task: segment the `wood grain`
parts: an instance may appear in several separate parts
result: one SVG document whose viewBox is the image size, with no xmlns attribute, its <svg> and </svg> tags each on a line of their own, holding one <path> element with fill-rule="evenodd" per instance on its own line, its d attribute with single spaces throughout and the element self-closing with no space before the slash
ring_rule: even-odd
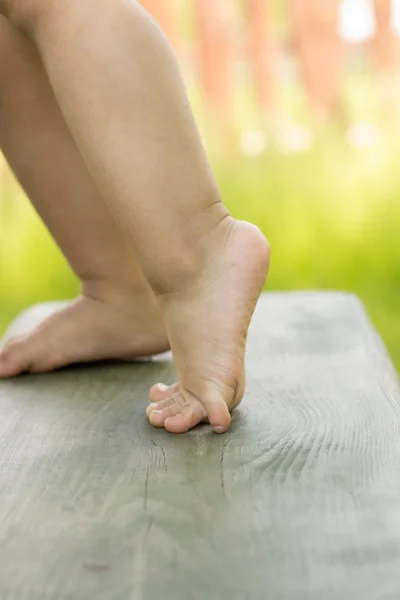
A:
<svg viewBox="0 0 400 600">
<path fill-rule="evenodd" d="M 248 357 L 249 384 L 244 403 L 237 412 L 230 432 L 220 437 L 204 426 L 179 437 L 149 427 L 144 417 L 149 385 L 159 380 L 172 383 L 174 375 L 169 356 L 147 363 L 78 367 L 45 376 L 26 376 L 0 384 L 0 600 L 388 600 L 400 598 L 400 393 L 396 374 L 380 341 L 370 325 L 358 300 L 346 294 L 267 294 L 259 303 L 250 334 Z M 51 308 L 47 306 L 27 314 L 18 324 L 22 330 Z"/>
</svg>

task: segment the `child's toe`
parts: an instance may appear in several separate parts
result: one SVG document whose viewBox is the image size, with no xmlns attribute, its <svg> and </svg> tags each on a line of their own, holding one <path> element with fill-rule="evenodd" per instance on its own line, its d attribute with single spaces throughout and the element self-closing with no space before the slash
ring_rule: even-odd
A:
<svg viewBox="0 0 400 600">
<path fill-rule="evenodd" d="M 179 393 L 176 393 L 171 396 L 156 402 L 152 402 L 147 408 L 146 412 L 150 422 L 154 426 L 159 427 L 163 427 L 166 419 L 175 416 L 181 412 L 184 407 Z"/>
<path fill-rule="evenodd" d="M 25 340 L 15 337 L 6 342 L 0 352 L 0 377 L 6 378 L 15 376 L 29 369 L 29 356 L 26 350 Z"/>
<path fill-rule="evenodd" d="M 147 408 L 146 413 L 151 424 L 156 427 L 164 427 L 169 431 L 175 433 L 182 433 L 187 431 L 202 421 L 206 419 L 207 413 L 205 408 L 198 399 L 187 392 L 181 393 L 179 390 L 179 385 L 175 384 L 169 388 L 154 386 L 151 391 L 151 397 L 153 400 Z"/>
<path fill-rule="evenodd" d="M 203 421 L 207 420 L 207 412 L 205 408 L 199 400 L 195 399 L 182 408 L 180 412 L 174 416 L 166 418 L 164 424 L 165 429 L 172 433 L 183 433 L 188 431 Z"/>
<path fill-rule="evenodd" d="M 179 384 L 177 383 L 171 386 L 167 386 L 161 383 L 157 383 L 151 388 L 149 393 L 151 402 L 156 403 L 169 398 L 173 395 L 179 391 Z"/>
</svg>

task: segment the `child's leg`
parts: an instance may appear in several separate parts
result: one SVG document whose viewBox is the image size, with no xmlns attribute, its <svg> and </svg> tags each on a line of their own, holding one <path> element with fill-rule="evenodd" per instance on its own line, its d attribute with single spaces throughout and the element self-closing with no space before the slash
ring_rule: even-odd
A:
<svg viewBox="0 0 400 600">
<path fill-rule="evenodd" d="M 167 337 L 153 293 L 144 276 L 133 252 L 123 238 L 93 183 L 69 133 L 53 95 L 36 50 L 5 18 L 0 16 L 0 54 L 8 59 L 0 63 L 0 144 L 21 183 L 56 239 L 82 284 L 82 296 L 60 312 L 45 321 L 30 334 L 18 339 L 10 339 L 0 357 L 0 376 L 14 375 L 24 370 L 42 371 L 80 360 L 123 357 L 166 350 L 168 346 Z"/>
<path fill-rule="evenodd" d="M 243 394 L 245 344 L 249 323 L 267 274 L 269 254 L 267 241 L 255 227 L 231 219 L 222 204 L 191 113 L 174 56 L 159 29 L 137 2 L 124 0 L 28 0 L 0 0 L 0 8 L 34 40 L 69 126 L 93 177 L 114 215 L 130 234 L 146 276 L 160 300 L 179 376 L 179 390 L 163 392 L 159 387 L 152 391 L 152 400 L 164 398 L 150 416 L 151 422 L 173 431 L 185 431 L 207 416 L 217 431 L 226 430 L 230 422 L 229 409 L 239 402 Z"/>
</svg>

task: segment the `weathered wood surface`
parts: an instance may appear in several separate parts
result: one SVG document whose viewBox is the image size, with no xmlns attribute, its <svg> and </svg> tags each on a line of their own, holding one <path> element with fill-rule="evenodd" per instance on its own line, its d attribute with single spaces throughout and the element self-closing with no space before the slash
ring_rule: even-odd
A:
<svg viewBox="0 0 400 600">
<path fill-rule="evenodd" d="M 0 600 L 378 600 L 400 599 L 400 409 L 398 380 L 387 356 L 356 298 L 335 294 L 269 294 L 260 302 L 251 331 L 248 356 L 249 390 L 228 434 L 219 437 L 205 426 L 178 437 L 149 427 L 144 416 L 149 385 L 158 380 L 173 382 L 173 370 L 168 358 L 152 363 L 73 368 L 48 376 L 28 376 L 0 384 Z M 35 318 L 31 313 L 21 326 Z"/>
</svg>

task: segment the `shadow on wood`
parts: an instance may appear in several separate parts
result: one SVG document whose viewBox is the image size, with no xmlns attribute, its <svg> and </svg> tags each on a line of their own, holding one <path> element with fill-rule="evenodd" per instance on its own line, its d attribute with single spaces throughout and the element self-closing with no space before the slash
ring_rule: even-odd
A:
<svg viewBox="0 0 400 600">
<path fill-rule="evenodd" d="M 260 301 L 250 333 L 248 360 L 249 383 L 244 403 L 235 416 L 231 430 L 224 436 L 213 434 L 207 425 L 177 437 L 149 427 L 144 416 L 149 386 L 157 380 L 172 382 L 175 376 L 168 356 L 149 363 L 78 367 L 45 376 L 27 376 L 0 384 L 0 597 L 5 600 L 205 600 L 264 600 L 397 599 L 400 595 L 400 415 L 398 382 L 390 361 L 357 300 L 344 294 L 269 294 Z M 28 312 L 25 323 L 36 317 Z"/>
</svg>

